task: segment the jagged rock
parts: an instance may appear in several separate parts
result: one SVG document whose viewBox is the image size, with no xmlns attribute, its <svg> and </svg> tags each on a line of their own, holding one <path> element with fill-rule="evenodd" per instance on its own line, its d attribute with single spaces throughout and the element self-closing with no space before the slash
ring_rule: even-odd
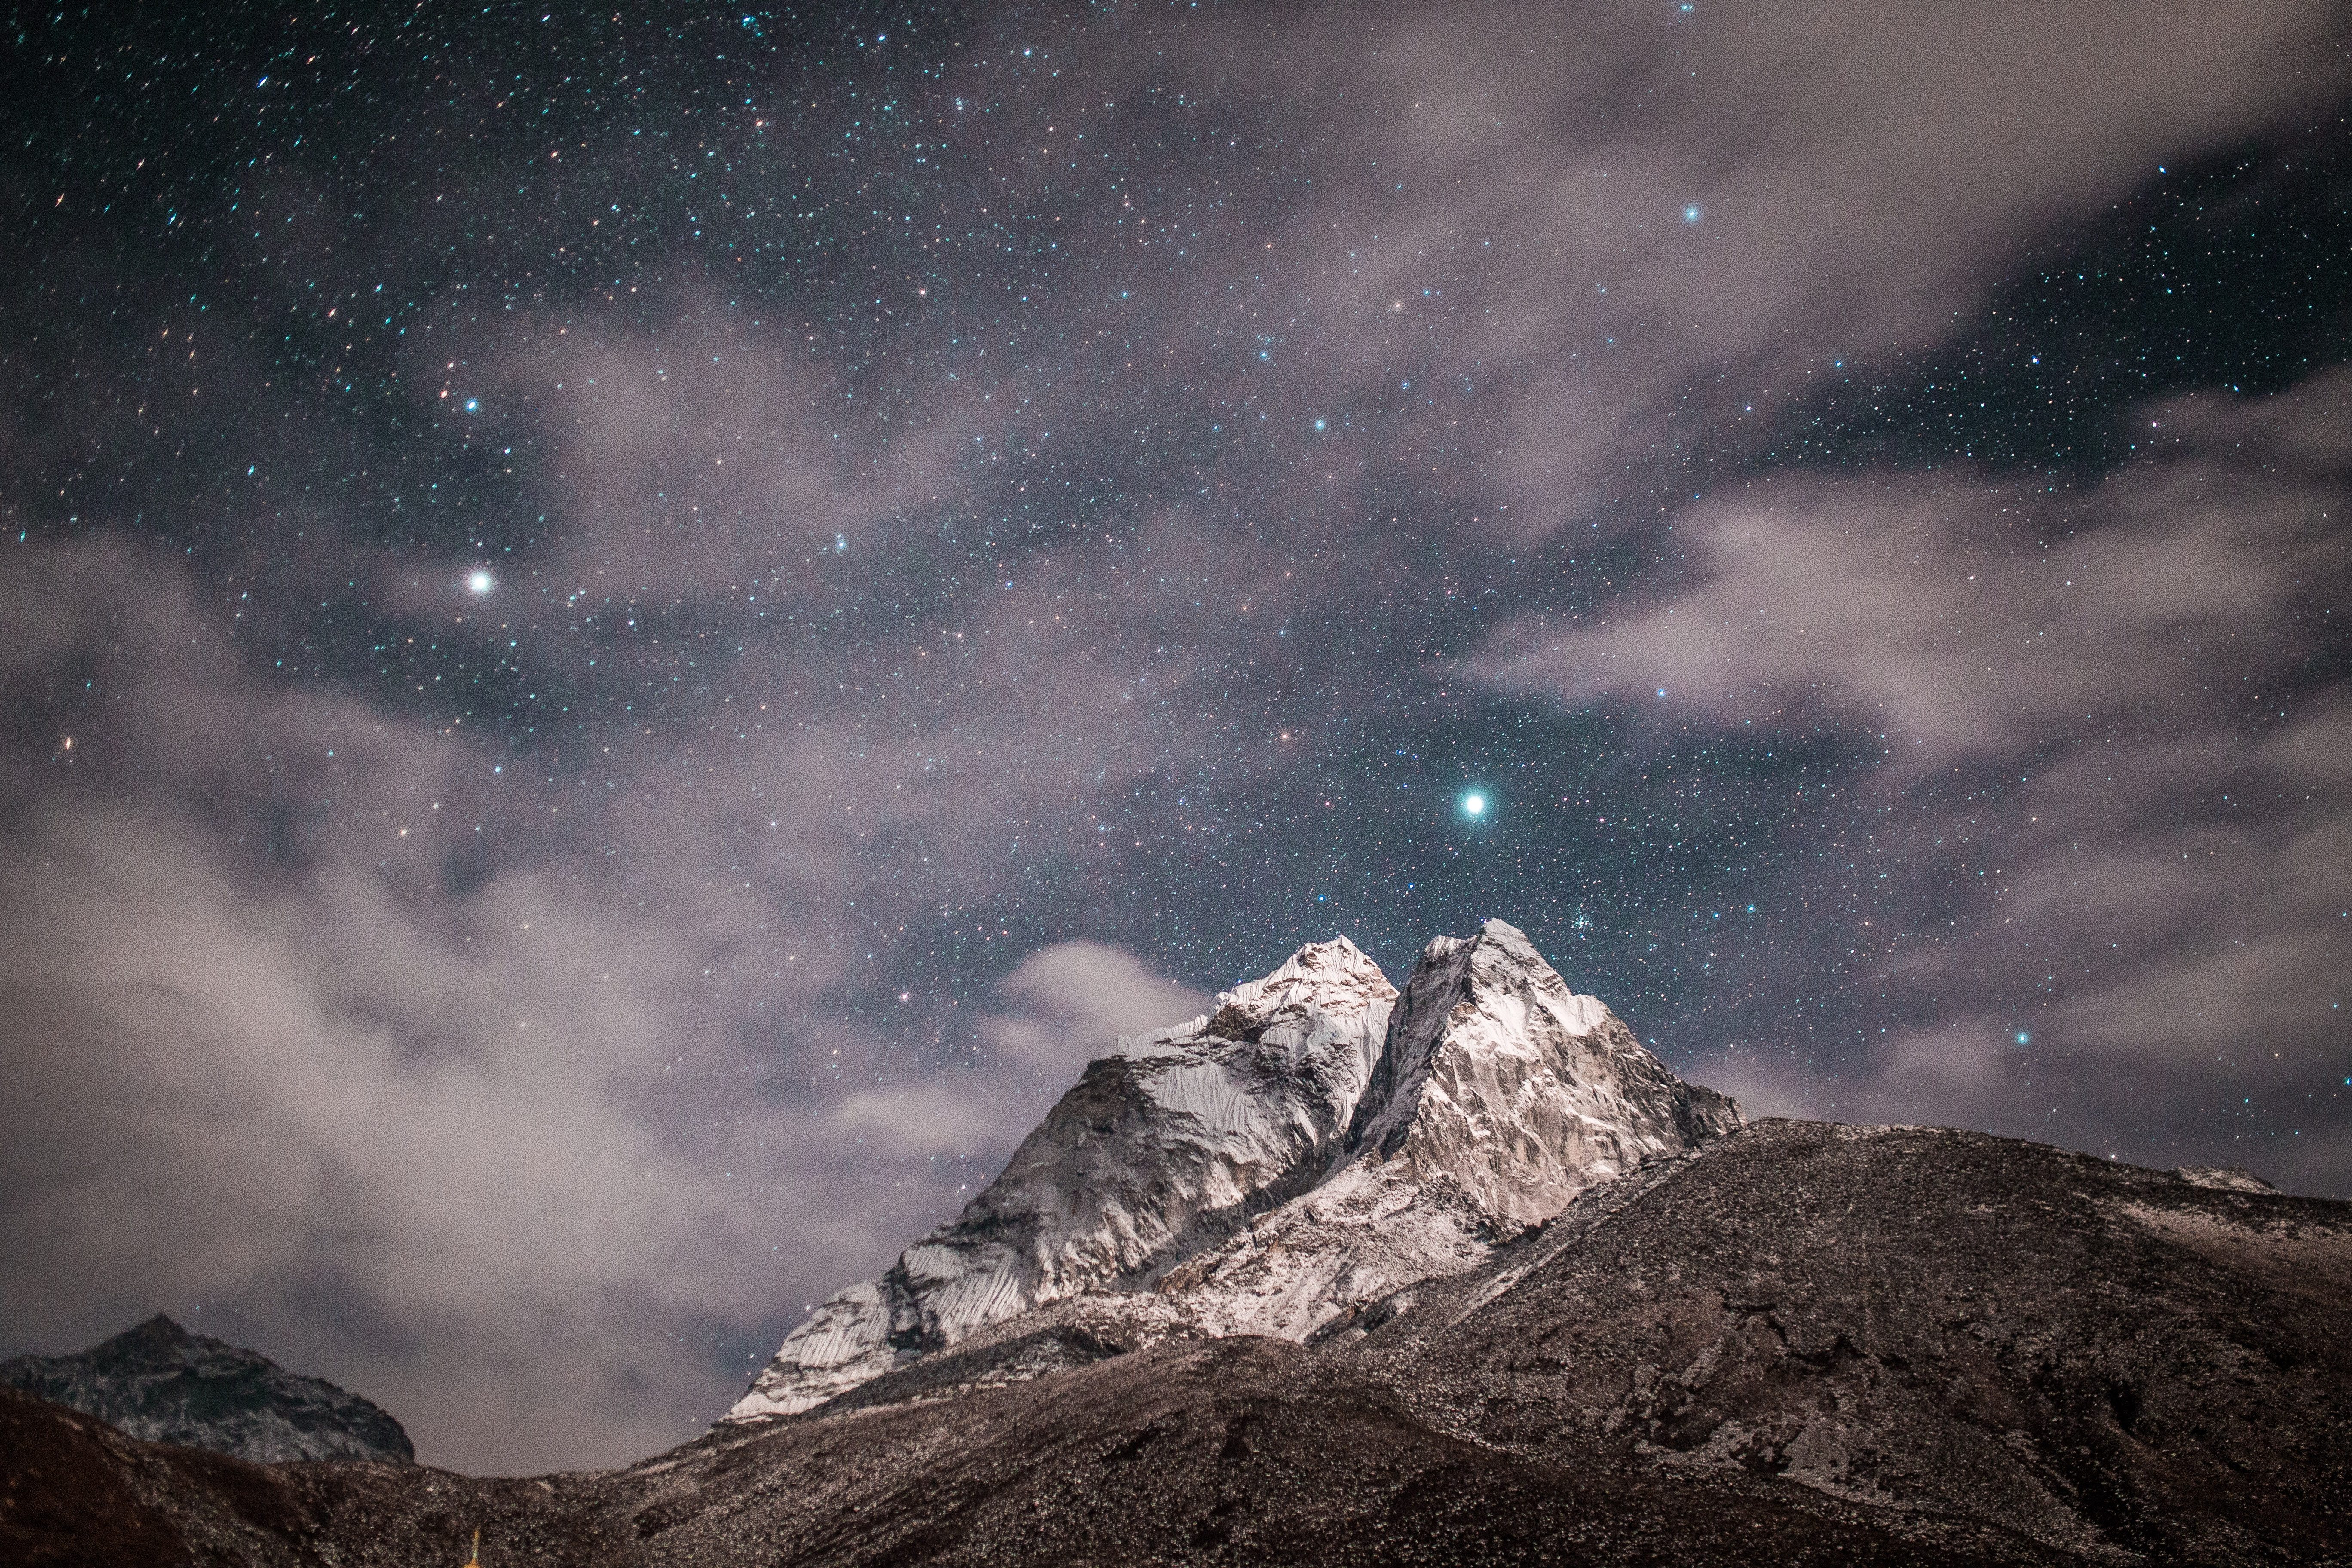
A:
<svg viewBox="0 0 2352 1568">
<path fill-rule="evenodd" d="M 839 1292 L 792 1333 L 729 1418 L 794 1413 L 1037 1306 L 1090 1289 L 1148 1289 L 1174 1264 L 1313 1183 L 1336 1153 L 1378 1055 L 1395 992 L 1372 961 L 1343 938 L 1304 947 L 1269 975 L 1219 995 L 1211 1013 L 1155 1035 L 1124 1038 L 1092 1064 L 1016 1151 L 1007 1167 L 956 1219 L 910 1246 L 882 1278 Z"/>
<path fill-rule="evenodd" d="M 83 1352 L 57 1356 L 20 1356 L 0 1363 L 0 1381 L 102 1419 L 137 1438 L 212 1450 L 260 1463 L 334 1458 L 413 1464 L 414 1447 L 398 1422 L 373 1403 L 322 1380 L 294 1374 L 260 1354 L 211 1337 L 189 1333 L 168 1316 L 159 1315 Z"/>
<path fill-rule="evenodd" d="M 1580 1192 L 1661 1157 L 1687 1152 L 1741 1125 L 1737 1104 L 1712 1090 L 1683 1083 L 1596 997 L 1576 994 L 1517 928 L 1491 920 L 1473 937 L 1430 942 L 1392 1014 L 1381 1059 L 1358 1106 L 1344 1154 L 1318 1186 L 1174 1272 L 1160 1289 L 1181 1301 L 1203 1333 L 1253 1332 L 1301 1340 L 1341 1326 L 1363 1306 L 1417 1280 L 1456 1274 L 1485 1262 L 1497 1246 L 1556 1214 Z"/>
<path fill-rule="evenodd" d="M 1422 1187 L 1449 1189 L 1497 1225 L 1522 1226 L 1548 1220 L 1579 1193 L 1659 1155 L 1689 1149 L 1735 1130 L 1742 1121 L 1735 1103 L 1713 1090 L 1683 1083 L 1596 997 L 1575 994 L 1520 931 L 1496 919 L 1471 939 L 1435 938 L 1429 943 L 1393 1016 L 1390 1037 L 1349 1133 L 1355 1163 L 1399 1165 Z"/>
</svg>

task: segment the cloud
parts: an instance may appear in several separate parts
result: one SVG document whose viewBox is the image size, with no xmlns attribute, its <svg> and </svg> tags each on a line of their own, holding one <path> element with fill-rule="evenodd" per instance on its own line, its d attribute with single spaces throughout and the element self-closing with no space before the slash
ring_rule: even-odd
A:
<svg viewBox="0 0 2352 1568">
<path fill-rule="evenodd" d="M 17 826 L 0 856 L 0 938 L 13 956 L 5 1028 L 7 1201 L 0 1218 L 12 1268 L 0 1304 L 16 1333 L 48 1340 L 150 1310 L 226 1297 L 250 1302 L 248 1326 L 281 1344 L 307 1338 L 304 1304 L 328 1299 L 363 1314 L 381 1339 L 339 1345 L 329 1372 L 383 1398 L 429 1447 L 477 1466 L 581 1456 L 558 1434 L 518 1443 L 512 1424 L 549 1422 L 564 1407 L 593 1408 L 612 1426 L 594 1452 L 675 1436 L 700 1370 L 676 1351 L 614 1355 L 604 1321 L 646 1322 L 666 1282 L 682 1280 L 709 1310 L 746 1310 L 730 1262 L 755 1235 L 724 1182 L 628 1105 L 615 1080 L 656 1025 L 618 986 L 580 971 L 598 956 L 564 942 L 563 919 L 520 890 L 499 897 L 494 924 L 546 931 L 552 952 L 522 941 L 446 944 L 425 938 L 380 889 L 344 884 L 323 897 L 273 897 L 235 888 L 208 847 L 153 817 L 68 807 Z M 489 1363 L 532 1367 L 502 1394 L 516 1405 L 491 1433 L 469 1432 L 449 1374 Z"/>
<path fill-rule="evenodd" d="M 2046 500 L 2032 487 L 1960 476 L 1777 479 L 1688 514 L 1690 575 L 1643 602 L 1574 620 L 1533 614 L 1502 628 L 1461 668 L 1488 686 L 1573 706 L 1616 700 L 1675 722 L 1754 737 L 1759 749 L 1827 723 L 1864 736 L 1876 754 L 1816 853 L 1845 874 L 1790 895 L 1817 951 L 1853 955 L 1848 984 L 1877 1004 L 1844 1047 L 1797 1051 L 1762 1027 L 1716 1047 L 1700 1070 L 1766 1106 L 1855 1118 L 1981 1124 L 2147 1159 L 2251 1161 L 2283 1182 L 2336 1191 L 2352 1178 L 2336 1061 L 2351 930 L 2341 890 L 2352 882 L 2352 748 L 2343 699 L 2307 675 L 2352 576 L 2340 521 L 2352 500 L 2343 413 L 2352 379 L 2333 372 L 2272 399 L 2200 395 L 2146 410 L 2156 452 L 2084 495 Z M 2246 1149 L 2256 1104 L 2277 1137 Z"/>
<path fill-rule="evenodd" d="M 1261 566 L 1171 521 L 1156 538 L 1161 569 L 1117 609 L 1077 588 L 1134 564 L 1098 549 L 1034 563 L 961 629 L 744 653 L 711 729 L 619 725 L 593 747 L 595 788 L 524 766 L 495 732 L 403 713 L 329 684 L 273 684 L 247 671 L 230 612 L 201 600 L 185 567 L 117 538 L 16 551 L 0 593 L 11 626 L 9 742 L 25 758 L 0 822 L 0 940 L 13 955 L 1 1045 L 8 1078 L 0 1322 L 14 1345 L 77 1349 L 154 1310 L 218 1313 L 226 1333 L 384 1402 L 434 1462 L 501 1471 L 621 1461 L 682 1439 L 740 1392 L 736 1344 L 771 1351 L 796 1304 L 866 1274 L 987 1177 L 1038 1110 L 1114 1033 L 1197 1013 L 1194 996 L 1107 946 L 1058 944 L 1016 966 L 1000 1017 L 965 1005 L 955 980 L 905 973 L 888 930 L 952 900 L 993 904 L 1003 863 L 1061 864 L 1078 887 L 1108 875 L 1104 807 L 1204 722 L 1198 669 L 1167 654 L 1207 572 L 1247 581 Z M 1013 953 L 1009 930 L 989 923 L 976 960 Z M 100 704 L 58 703 L 87 681 Z"/>
<path fill-rule="evenodd" d="M 1098 124 L 1108 100 L 1130 105 L 1183 90 L 1203 172 L 1259 201 L 1187 204 L 1156 192 L 1132 214 L 1133 243 L 1104 252 L 1105 269 L 1150 283 L 1160 328 L 1198 386 L 1301 429 L 1309 415 L 1328 419 L 1268 479 L 1328 512 L 1340 498 L 1378 509 L 1358 522 L 1395 526 L 1392 498 L 1411 484 L 1463 521 L 1463 535 L 1522 546 L 1571 525 L 1604 534 L 1651 523 L 1689 496 L 1692 469 L 1767 428 L 1790 398 L 1853 359 L 1914 349 L 1946 336 L 2033 236 L 2178 162 L 2318 110 L 2345 82 L 2336 8 L 2326 4 L 1897 5 L 1822 1 L 1739 12 L 1496 4 L 1394 9 L 1375 19 L 1339 6 L 1078 32 L 1055 58 L 1074 64 L 1033 98 L 1038 119 Z M 1029 116 L 960 131 L 1044 200 L 1087 176 L 1035 156 Z M 1171 300 L 1156 268 L 1173 240 L 1193 281 Z M 1003 90 L 984 50 L 964 67 L 971 92 Z M 1285 151 L 1273 169 L 1249 135 L 1209 135 L 1210 124 L 1247 126 Z M 1131 342 L 1129 318 L 1110 316 L 1112 344 Z"/>
<path fill-rule="evenodd" d="M 2244 681 L 2278 668 L 2309 643 L 2287 616 L 2315 576 L 2341 563 L 2326 510 L 2341 491 L 2325 468 L 2296 473 L 2228 444 L 2214 451 L 2194 429 L 2209 422 L 2196 402 L 2150 411 L 2149 430 L 2188 426 L 2170 457 L 2107 482 L 2089 505 L 2049 497 L 2040 485 L 1972 478 L 1771 479 L 1689 510 L 1679 523 L 1696 579 L 1657 601 L 1576 617 L 1524 616 L 1486 642 L 1462 668 L 1489 687 L 1572 700 L 1669 701 L 1733 724 L 1827 713 L 1880 732 L 1898 771 L 1949 764 L 1955 758 L 2008 755 L 2080 725 L 2172 724 L 2189 713 L 2219 715 Z M 2352 384 L 2338 376 L 2305 389 L 2270 410 L 2279 427 L 2325 425 Z"/>
<path fill-rule="evenodd" d="M 899 894 L 921 900 L 972 874 L 1025 794 L 1079 814 L 1109 754 L 989 756 L 1005 726 L 1036 722 L 1030 706 L 1141 715 L 1133 670 L 1109 659 L 1060 679 L 1028 672 L 1029 621 L 976 631 L 911 703 L 903 751 L 861 744 L 855 722 L 738 726 L 737 750 L 646 743 L 604 763 L 593 793 L 521 767 L 496 735 L 396 715 L 329 686 L 275 686 L 245 672 L 229 626 L 169 559 L 107 539 L 61 548 L 19 547 L 0 589 L 13 626 L 9 741 L 23 758 L 0 830 L 0 937 L 10 952 L 5 1129 L 0 1321 L 14 1344 L 74 1349 L 155 1310 L 235 1312 L 236 1338 L 382 1399 L 435 1461 L 499 1471 L 618 1461 L 686 1437 L 740 1391 L 719 1345 L 772 1348 L 793 1303 L 869 1272 L 997 1161 L 1034 1115 L 1038 1065 L 970 1054 L 978 1018 L 929 982 L 892 1017 L 860 1014 L 859 995 L 891 981 L 866 966 L 858 905 L 881 910 L 925 852 L 877 860 L 867 833 L 929 836 L 940 880 Z M 969 777 L 900 812 L 950 741 Z M 87 710 L 53 705 L 87 683 L 104 701 Z M 645 802 L 683 798 L 696 813 L 646 812 Z M 1121 745 L 1108 726 L 1082 743 Z"/>
<path fill-rule="evenodd" d="M 449 386 L 439 411 L 445 422 L 478 425 L 484 442 L 509 422 L 529 426 L 544 493 L 565 519 L 557 545 L 535 568 L 562 594 L 669 605 L 680 597 L 766 595 L 771 604 L 824 592 L 823 557 L 906 549 L 905 519 L 965 501 L 971 419 L 929 386 L 861 401 L 805 331 L 693 293 L 673 301 L 654 329 L 616 312 L 574 315 L 555 333 L 535 320 L 506 321 L 477 364 L 420 366 L 421 384 Z"/>
<path fill-rule="evenodd" d="M 1144 1034 L 1203 1014 L 1210 998 L 1160 976 L 1132 954 L 1105 944 L 1081 941 L 1059 943 L 1029 955 L 999 986 L 1019 1010 L 989 1019 L 986 1032 L 997 1050 L 1050 1081 L 1066 1084 L 1092 1058 L 1108 1054 L 1118 1036 Z"/>
</svg>

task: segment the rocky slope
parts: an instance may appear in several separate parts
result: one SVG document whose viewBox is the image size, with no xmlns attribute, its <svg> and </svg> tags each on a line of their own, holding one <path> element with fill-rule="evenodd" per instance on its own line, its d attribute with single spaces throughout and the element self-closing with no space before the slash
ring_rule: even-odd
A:
<svg viewBox="0 0 2352 1568">
<path fill-rule="evenodd" d="M 2249 1178 L 2228 1186 L 1969 1132 L 1775 1121 L 1587 1198 L 1480 1271 L 1416 1288 L 1375 1307 L 1344 1359 L 1409 1399 L 1415 1419 L 1514 1454 L 1618 1451 L 1678 1476 L 1760 1479 L 1864 1507 L 1899 1533 L 2015 1541 L 2083 1562 L 2175 1563 L 2352 1561 L 2352 1204 L 2286 1197 Z"/>
<path fill-rule="evenodd" d="M 1130 1349 L 1086 1314 L 1111 1297 L 1072 1297 L 870 1381 L 821 1411 L 725 1427 L 625 1472 L 504 1481 L 359 1463 L 269 1468 L 133 1442 L 85 1417 L 16 1394 L 0 1395 L 0 1561 L 457 1563 L 478 1526 L 484 1564 L 1454 1563 L 2274 1564 L 2352 1561 L 2352 1205 L 2221 1188 L 2034 1145 L 1955 1131 L 1766 1121 L 1580 1194 L 1559 1215 L 1461 1273 L 1385 1298 L 1312 1345 L 1260 1337 L 1172 1340 Z M 1021 1360 L 1062 1370 L 1020 1381 Z"/>
<path fill-rule="evenodd" d="M 793 1332 L 728 1419 L 796 1413 L 1045 1304 L 1089 1293 L 1106 1297 L 1090 1314 L 1127 1340 L 1248 1332 L 1300 1340 L 1404 1283 L 1470 1268 L 1591 1184 L 1736 1129 L 1738 1108 L 1715 1091 L 1683 1084 L 1597 998 L 1577 995 L 1516 928 L 1496 920 L 1472 938 L 1433 940 L 1401 998 L 1372 962 L 1345 939 L 1305 947 L 1270 975 L 1220 995 L 1212 1013 L 1152 1036 L 1128 1038 L 1093 1064 L 961 1216 L 910 1247 L 883 1278 L 840 1292 Z"/>
<path fill-rule="evenodd" d="M 372 1403 L 324 1381 L 295 1374 L 258 1353 L 188 1331 L 161 1314 L 84 1352 L 58 1356 L 20 1356 L 0 1363 L 0 1382 L 88 1413 L 137 1438 L 207 1449 L 265 1464 L 299 1459 L 368 1459 L 404 1464 L 413 1462 L 413 1446 L 396 1420 Z"/>
</svg>

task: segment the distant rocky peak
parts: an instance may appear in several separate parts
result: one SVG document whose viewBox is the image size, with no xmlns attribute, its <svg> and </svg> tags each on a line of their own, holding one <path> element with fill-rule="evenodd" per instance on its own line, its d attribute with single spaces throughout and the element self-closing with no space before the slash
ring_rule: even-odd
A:
<svg viewBox="0 0 2352 1568">
<path fill-rule="evenodd" d="M 297 1375 L 254 1351 L 187 1331 L 168 1316 L 158 1314 L 85 1352 L 61 1356 L 23 1355 L 0 1363 L 0 1381 L 97 1416 L 140 1438 L 207 1448 L 262 1463 L 299 1459 L 352 1458 L 403 1464 L 413 1462 L 413 1447 L 397 1421 L 370 1402 L 319 1379 Z"/>
<path fill-rule="evenodd" d="M 93 1366 L 110 1373 L 161 1373 L 202 1364 L 213 1370 L 232 1366 L 260 1368 L 274 1365 L 257 1352 L 238 1347 L 212 1336 L 193 1333 L 166 1314 L 159 1313 L 84 1352 Z"/>
<path fill-rule="evenodd" d="M 1735 1103 L 1714 1091 L 1683 1083 L 1596 997 L 1576 994 L 1517 928 L 1492 919 L 1474 937 L 1433 939 L 1393 1009 L 1381 1057 L 1358 1107 L 1343 1160 L 1402 1162 L 1420 1185 L 1458 1196 L 1496 1223 L 1532 1224 L 1549 1218 L 1579 1192 L 1650 1159 L 1736 1130 L 1742 1119 Z"/>
</svg>

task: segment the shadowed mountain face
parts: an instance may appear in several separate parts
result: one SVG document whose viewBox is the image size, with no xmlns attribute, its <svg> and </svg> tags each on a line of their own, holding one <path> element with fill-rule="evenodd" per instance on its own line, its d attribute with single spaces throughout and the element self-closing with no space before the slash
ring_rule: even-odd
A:
<svg viewBox="0 0 2352 1568">
<path fill-rule="evenodd" d="M 259 1354 L 207 1336 L 190 1334 L 166 1315 L 159 1315 L 84 1352 L 61 1356 L 20 1356 L 0 1363 L 0 1382 L 93 1415 L 137 1438 L 212 1450 L 264 1464 L 299 1459 L 367 1459 L 407 1465 L 415 1459 L 411 1442 L 398 1422 L 373 1403 L 319 1379 L 296 1375 Z"/>
<path fill-rule="evenodd" d="M 79 1415 L 16 1395 L 0 1405 L 0 1469 L 14 1479 L 0 1511 L 0 1557 L 72 1563 L 82 1531 L 108 1531 L 232 1563 L 455 1563 L 478 1525 L 485 1562 L 625 1564 L 1202 1563 L 2326 1563 L 2352 1557 L 2352 1205 L 2231 1188 L 1968 1132 L 1767 1121 L 1580 1193 L 1559 1215 L 1459 1273 L 1383 1297 L 1306 1345 L 1271 1338 L 1135 1335 L 1100 1293 L 1057 1302 L 880 1377 L 808 1414 L 735 1424 L 628 1471 L 518 1482 L 349 1464 L 261 1469 L 128 1440 Z"/>
</svg>

